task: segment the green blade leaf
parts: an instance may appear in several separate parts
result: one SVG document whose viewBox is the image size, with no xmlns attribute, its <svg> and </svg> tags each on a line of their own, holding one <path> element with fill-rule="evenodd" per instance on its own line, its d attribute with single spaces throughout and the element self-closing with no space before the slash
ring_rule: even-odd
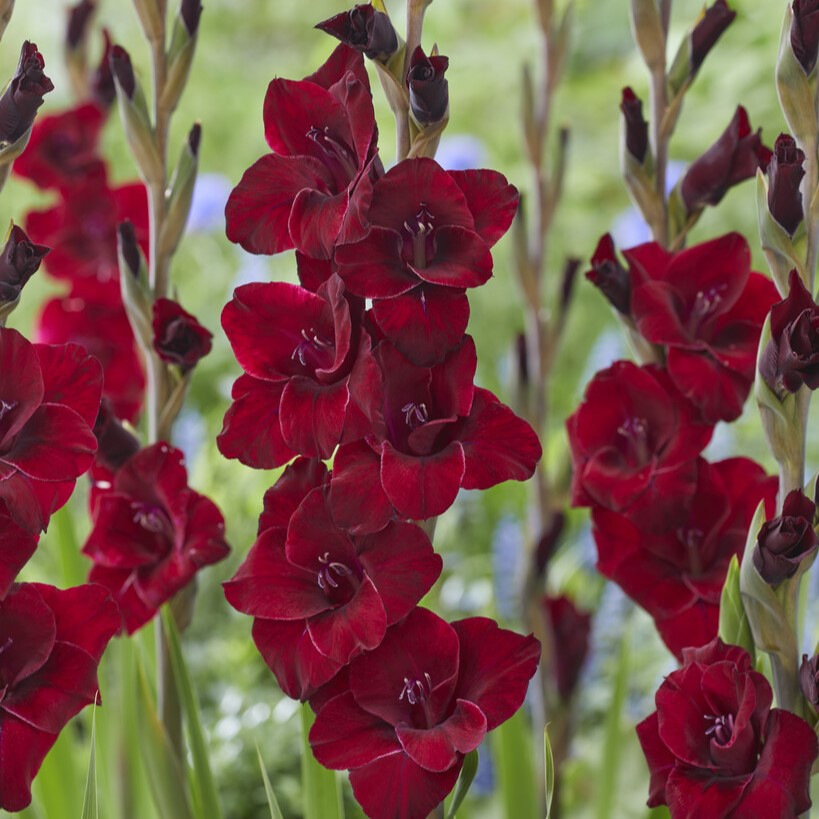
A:
<svg viewBox="0 0 819 819">
<path fill-rule="evenodd" d="M 479 757 L 477 748 L 465 755 L 463 766 L 456 785 L 452 800 L 446 819 L 455 819 L 457 812 L 466 796 L 477 772 Z"/>
<path fill-rule="evenodd" d="M 165 606 L 162 612 L 162 619 L 168 644 L 174 680 L 183 707 L 185 722 L 193 763 L 193 783 L 199 815 L 204 819 L 222 819 L 219 797 L 214 781 L 200 717 L 200 708 L 183 655 L 178 631 L 169 608 Z"/>
<path fill-rule="evenodd" d="M 271 816 L 271 819 L 284 819 L 272 788 L 260 750 L 257 743 L 256 747 L 258 759 L 266 794 Z"/>
<path fill-rule="evenodd" d="M 96 715 L 96 707 L 92 712 L 91 743 L 91 748 L 89 765 L 86 782 L 82 813 L 82 819 L 98 819 L 97 791 L 96 772 L 95 753 L 96 731 L 95 727 Z"/>
<path fill-rule="evenodd" d="M 313 713 L 309 706 L 304 705 L 300 708 L 302 727 L 302 785 L 304 796 L 305 819 L 344 819 L 344 812 L 339 785 L 335 772 L 327 769 L 320 765 L 313 756 L 308 737 L 314 718 Z"/>
<path fill-rule="evenodd" d="M 545 806 L 546 808 L 545 819 L 549 819 L 554 794 L 555 784 L 555 772 L 554 759 L 547 727 L 544 731 L 544 752 L 545 774 Z"/>
<path fill-rule="evenodd" d="M 532 756 L 532 744 L 529 727 L 525 715 L 519 711 L 511 718 L 492 733 L 494 757 L 497 764 L 499 787 L 503 811 L 500 815 L 508 819 L 540 819 L 537 802 L 539 786 Z"/>
</svg>

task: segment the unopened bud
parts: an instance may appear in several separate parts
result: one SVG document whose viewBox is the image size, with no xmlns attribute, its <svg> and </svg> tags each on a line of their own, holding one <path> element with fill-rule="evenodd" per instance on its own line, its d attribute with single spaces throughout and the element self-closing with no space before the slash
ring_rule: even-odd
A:
<svg viewBox="0 0 819 819">
<path fill-rule="evenodd" d="M 690 70 L 691 75 L 696 73 L 707 55 L 724 32 L 736 17 L 736 12 L 732 11 L 725 0 L 717 0 L 710 8 L 706 9 L 691 33 Z"/>
<path fill-rule="evenodd" d="M 11 144 L 15 142 L 28 132 L 32 125 L 38 108 L 42 105 L 44 95 L 54 89 L 53 83 L 44 73 L 45 61 L 34 43 L 25 41 L 22 47 L 17 68 L 11 81 L 0 99 L 0 142 Z"/>
<path fill-rule="evenodd" d="M 96 9 L 96 3 L 92 0 L 83 0 L 68 9 L 68 17 L 66 29 L 65 42 L 67 50 L 72 51 L 81 47 L 86 41 L 89 29 L 89 25 Z"/>
<path fill-rule="evenodd" d="M 438 55 L 427 57 L 421 46 L 417 46 L 412 56 L 407 77 L 411 112 L 416 121 L 423 125 L 439 122 L 446 116 L 449 104 L 448 85 L 445 75 L 449 62 L 447 57 Z"/>
<path fill-rule="evenodd" d="M 385 64 L 398 48 L 398 37 L 388 15 L 375 9 L 371 4 L 363 4 L 334 16 L 314 26 L 363 53 L 369 58 Z"/>
<path fill-rule="evenodd" d="M 641 165 L 644 161 L 648 150 L 648 124 L 643 115 L 643 109 L 642 102 L 630 87 L 625 87 L 622 92 L 622 98 L 620 108 L 624 118 L 626 147 L 628 151 Z"/>
</svg>

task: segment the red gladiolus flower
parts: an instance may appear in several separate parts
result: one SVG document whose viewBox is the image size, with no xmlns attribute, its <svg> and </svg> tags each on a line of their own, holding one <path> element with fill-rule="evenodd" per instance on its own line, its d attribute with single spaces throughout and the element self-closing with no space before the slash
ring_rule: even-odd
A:
<svg viewBox="0 0 819 819">
<path fill-rule="evenodd" d="M 383 173 L 377 154 L 377 133 L 368 78 L 361 53 L 341 43 L 319 71 L 299 82 L 275 78 L 269 85 L 264 104 L 265 139 L 273 152 L 261 158 L 247 170 L 228 200 L 226 208 L 227 237 L 252 253 L 273 254 L 295 247 L 308 256 L 329 260 L 338 238 L 357 237 L 362 228 L 358 188 L 363 176 Z M 359 193 L 366 194 L 366 184 Z"/>
<path fill-rule="evenodd" d="M 379 375 L 370 348 L 371 341 L 361 326 L 361 307 L 346 300 L 343 282 L 335 275 L 314 294 L 298 286 L 282 283 L 256 283 L 238 287 L 222 314 L 222 323 L 238 361 L 247 373 L 234 384 L 234 402 L 225 417 L 225 425 L 218 438 L 219 450 L 227 457 L 235 457 L 250 467 L 271 468 L 287 462 L 295 453 L 328 459 L 339 442 L 361 438 L 369 428 L 370 405 L 379 395 Z"/>
<path fill-rule="evenodd" d="M 557 689 L 562 700 L 567 701 L 571 698 L 577 685 L 581 670 L 589 651 L 592 615 L 588 612 L 580 611 L 569 597 L 564 595 L 557 597 L 545 596 L 542 600 L 552 635 L 555 658 L 555 674 Z"/>
<path fill-rule="evenodd" d="M 648 341 L 668 347 L 668 372 L 676 387 L 700 410 L 705 421 L 734 420 L 740 415 L 755 375 L 757 349 L 762 325 L 771 306 L 778 298 L 776 289 L 768 277 L 750 271 L 750 251 L 744 237 L 733 233 L 671 255 L 654 242 L 623 251 L 630 265 L 632 285 L 631 312 L 639 331 Z"/>
<path fill-rule="evenodd" d="M 484 284 L 491 277 L 493 264 L 490 249 L 508 229 L 518 206 L 518 191 L 499 173 L 487 170 L 447 172 L 432 159 L 422 158 L 402 161 L 374 185 L 368 218 L 372 226 L 365 237 L 356 243 L 339 244 L 334 257 L 340 274 L 351 293 L 373 299 L 373 318 L 384 335 L 416 366 L 436 364 L 461 343 L 470 312 L 464 289 Z"/>
<path fill-rule="evenodd" d="M 384 380 L 384 401 L 373 421 L 375 430 L 363 441 L 342 446 L 336 458 L 331 494 L 334 513 L 340 525 L 352 525 L 359 531 L 375 531 L 389 519 L 392 505 L 401 517 L 419 520 L 438 516 L 451 506 L 460 488 L 485 489 L 507 480 L 526 480 L 532 475 L 542 450 L 534 430 L 488 391 L 472 386 L 477 361 L 474 344 L 470 336 L 437 367 L 415 367 L 387 342 L 380 343 L 375 352 Z"/>
<path fill-rule="evenodd" d="M 317 761 L 331 769 L 351 769 L 350 779 L 356 799 L 371 819 L 422 819 L 445 798 L 454 785 L 466 754 L 478 747 L 486 733 L 510 718 L 522 704 L 529 681 L 536 671 L 541 648 L 535 639 L 501 629 L 491 619 L 476 617 L 449 624 L 426 609 L 416 608 L 399 624 L 391 628 L 379 648 L 353 661 L 349 674 L 349 690 L 327 701 L 320 709 L 309 737 Z"/>
<path fill-rule="evenodd" d="M 7 595 L 18 574 L 34 553 L 38 544 L 38 536 L 25 531 L 18 526 L 11 517 L 4 503 L 0 500 L 0 602 Z"/>
<path fill-rule="evenodd" d="M 194 316 L 188 313 L 176 302 L 170 299 L 160 298 L 153 303 L 153 314 L 154 348 L 163 361 L 179 366 L 184 372 L 192 369 L 200 359 L 209 353 L 212 347 L 212 333 L 202 326 Z"/>
<path fill-rule="evenodd" d="M 745 650 L 715 640 L 703 648 L 684 650 L 684 666 L 666 677 L 655 697 L 657 711 L 636 727 L 651 773 L 648 806 L 668 805 L 672 819 L 695 817 L 776 817 L 780 819 L 794 819 L 810 808 L 809 786 L 811 767 L 819 752 L 816 735 L 810 725 L 789 711 L 771 707 L 773 691 L 763 675 L 753 670 L 752 660 Z"/>
<path fill-rule="evenodd" d="M 44 758 L 69 720 L 86 706 L 95 702 L 98 695 L 97 668 L 103 652 L 120 625 L 115 602 L 102 587 L 89 585 L 63 590 L 46 585 L 26 583 L 13 586 L 0 605 L 0 634 L 3 640 L 0 665 L 0 807 L 9 811 L 20 811 L 31 802 L 31 784 Z"/>
<path fill-rule="evenodd" d="M 226 598 L 234 608 L 255 617 L 253 633 L 258 646 L 288 696 L 305 700 L 355 656 L 379 646 L 389 626 L 404 618 L 431 587 L 440 574 L 442 563 L 422 529 L 411 523 L 391 523 L 377 534 L 352 537 L 338 528 L 332 519 L 323 484 L 312 490 L 304 478 L 323 481 L 324 474 L 310 467 L 311 462 L 300 459 L 274 487 L 276 505 L 291 504 L 298 487 L 309 492 L 289 519 L 289 527 L 270 525 L 264 529 L 234 578 L 224 584 Z M 273 497 L 266 497 L 266 525 L 272 523 Z"/>
<path fill-rule="evenodd" d="M 97 444 L 92 430 L 99 408 L 103 374 L 98 362 L 77 345 L 33 345 L 15 330 L 0 328 L 0 474 L 0 495 L 14 521 L 26 531 L 35 534 L 47 527 L 50 515 L 65 503 L 73 490 L 76 479 L 90 467 Z"/>
<path fill-rule="evenodd" d="M 191 581 L 198 570 L 227 556 L 229 548 L 224 539 L 224 519 L 213 502 L 189 488 L 182 453 L 164 443 L 157 443 L 142 450 L 132 457 L 115 473 L 111 487 L 98 487 L 92 514 L 93 529 L 83 549 L 84 553 L 95 562 L 88 579 L 109 589 L 119 605 L 125 630 L 131 634 L 151 619 L 162 605 Z"/>
<path fill-rule="evenodd" d="M 574 506 L 598 506 L 624 515 L 648 531 L 667 531 L 681 525 L 687 517 L 697 480 L 697 457 L 711 437 L 712 427 L 695 421 L 696 411 L 675 389 L 666 371 L 652 365 L 642 367 L 622 360 L 595 375 L 587 389 L 583 402 L 566 423 L 572 453 L 573 469 L 572 502 Z"/>
<path fill-rule="evenodd" d="M 105 121 L 105 113 L 96 104 L 86 103 L 60 113 L 38 118 L 35 122 L 29 142 L 23 154 L 14 162 L 13 173 L 30 180 L 41 189 L 54 189 L 63 191 L 92 180 L 104 184 L 106 176 L 105 164 L 98 154 L 100 134 Z"/>
<path fill-rule="evenodd" d="M 45 305 L 37 323 L 36 337 L 39 342 L 54 344 L 72 341 L 82 346 L 101 363 L 104 373 L 103 396 L 109 400 L 117 417 L 133 422 L 138 418 L 143 399 L 145 383 L 141 359 L 128 318 L 119 298 L 119 286 L 115 281 L 96 286 L 97 299 L 89 292 L 85 296 L 77 294 L 74 289 L 67 296 L 50 300 Z"/>
<path fill-rule="evenodd" d="M 598 551 L 597 570 L 616 583 L 654 618 L 660 636 L 679 660 L 685 647 L 705 645 L 717 635 L 721 594 L 730 561 L 733 555 L 741 557 L 748 529 L 759 501 L 764 499 L 771 513 L 775 507 L 777 478 L 767 476 L 761 467 L 746 458 L 734 458 L 714 464 L 699 459 L 697 490 L 692 500 L 688 517 L 678 528 L 660 535 L 642 531 L 636 522 L 602 508 L 595 508 L 592 513 L 594 535 Z"/>
</svg>

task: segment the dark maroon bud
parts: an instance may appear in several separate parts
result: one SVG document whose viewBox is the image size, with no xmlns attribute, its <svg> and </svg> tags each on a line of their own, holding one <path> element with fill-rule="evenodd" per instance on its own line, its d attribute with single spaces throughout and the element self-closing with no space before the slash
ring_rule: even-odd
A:
<svg viewBox="0 0 819 819">
<path fill-rule="evenodd" d="M 202 4 L 200 0 L 182 0 L 180 11 L 180 15 L 186 28 L 188 33 L 191 37 L 195 35 L 198 29 L 200 19 L 203 8 Z"/>
<path fill-rule="evenodd" d="M 792 237 L 803 218 L 802 196 L 800 192 L 800 185 L 805 172 L 802 166 L 806 156 L 797 146 L 795 141 L 789 134 L 780 134 L 775 143 L 773 155 L 768 166 L 769 185 L 768 194 L 768 209 L 772 216 Z"/>
<path fill-rule="evenodd" d="M 319 23 L 315 27 L 329 34 L 344 43 L 364 53 L 368 58 L 385 62 L 398 50 L 398 37 L 388 15 L 376 10 L 371 4 L 362 4 Z"/>
<path fill-rule="evenodd" d="M 180 366 L 184 372 L 194 367 L 201 358 L 211 351 L 213 335 L 198 322 L 196 318 L 182 309 L 178 303 L 169 299 L 161 298 L 154 303 L 153 312 L 154 348 L 164 362 Z"/>
<path fill-rule="evenodd" d="M 732 120 L 721 136 L 705 153 L 692 163 L 682 180 L 680 190 L 687 212 L 692 213 L 702 210 L 705 206 L 718 204 L 729 189 L 735 185 L 756 175 L 757 169 L 767 170 L 772 153 L 761 141 L 761 129 L 753 132 L 745 109 L 739 105 Z"/>
<path fill-rule="evenodd" d="M 648 124 L 643 115 L 642 101 L 629 86 L 622 90 L 622 98 L 620 108 L 624 118 L 627 150 L 638 162 L 642 164 L 648 151 Z"/>
<path fill-rule="evenodd" d="M 793 18 L 790 33 L 791 46 L 795 57 L 802 67 L 806 75 L 810 75 L 815 68 L 819 46 L 819 0 L 795 0 L 792 4 Z"/>
<path fill-rule="evenodd" d="M 629 271 L 621 265 L 616 255 L 613 239 L 610 234 L 606 234 L 600 240 L 591 260 L 592 268 L 585 275 L 603 294 L 613 307 L 625 316 L 630 315 L 631 291 L 631 283 Z"/>
<path fill-rule="evenodd" d="M 83 0 L 75 5 L 68 8 L 68 20 L 66 30 L 66 46 L 68 50 L 74 50 L 81 45 L 87 35 L 89 24 L 96 9 L 96 3 L 91 0 Z"/>
<path fill-rule="evenodd" d="M 31 277 L 39 268 L 43 257 L 49 252 L 50 248 L 32 243 L 22 228 L 13 225 L 9 237 L 0 255 L 0 303 L 14 302 L 19 296 L 22 289 Z"/>
<path fill-rule="evenodd" d="M 591 614 L 578 609 L 568 597 L 564 596 L 554 598 L 546 596 L 543 600 L 544 609 L 550 625 L 555 649 L 555 660 L 554 669 L 556 686 L 560 697 L 564 702 L 570 699 L 576 688 L 583 664 L 588 654 L 591 629 Z"/>
<path fill-rule="evenodd" d="M 565 262 L 561 284 L 560 303 L 561 314 L 565 314 L 572 299 L 574 291 L 578 271 L 581 264 L 581 259 L 570 257 Z"/>
<path fill-rule="evenodd" d="M 44 73 L 45 63 L 35 44 L 25 41 L 22 47 L 19 62 L 14 76 L 0 99 L 0 142 L 13 143 L 27 132 L 34 120 L 37 110 L 42 104 L 44 95 L 54 89 L 53 83 Z"/>
<path fill-rule="evenodd" d="M 140 260 L 140 251 L 136 238 L 134 225 L 129 220 L 121 222 L 118 226 L 118 239 L 119 251 L 128 268 L 128 270 L 136 279 L 139 275 L 141 265 Z"/>
<path fill-rule="evenodd" d="M 448 108 L 448 82 L 445 78 L 445 73 L 448 67 L 448 58 L 444 56 L 435 56 L 427 57 L 420 45 L 413 52 L 407 77 L 411 111 L 417 122 L 425 125 L 438 122 L 445 116 Z"/>
<path fill-rule="evenodd" d="M 815 655 L 809 659 L 807 654 L 803 654 L 800 670 L 800 681 L 802 693 L 809 704 L 816 710 L 819 708 L 819 655 Z"/>
<path fill-rule="evenodd" d="M 116 89 L 111 64 L 111 56 L 113 48 L 110 35 L 107 29 L 103 29 L 104 49 L 100 62 L 90 77 L 90 88 L 92 99 L 105 109 L 110 108 L 116 97 Z"/>
<path fill-rule="evenodd" d="M 93 430 L 98 442 L 98 447 L 95 457 L 95 462 L 115 473 L 132 455 L 140 450 L 139 440 L 125 428 L 116 416 L 108 399 L 103 398 L 95 425 Z"/>
<path fill-rule="evenodd" d="M 542 576 L 549 562 L 556 552 L 560 542 L 560 539 L 565 527 L 565 514 L 559 511 L 554 513 L 547 528 L 541 535 L 535 550 L 535 567 L 537 576 Z"/>
<path fill-rule="evenodd" d="M 691 75 L 695 74 L 707 55 L 726 29 L 733 21 L 736 16 L 736 12 L 732 11 L 725 0 L 717 0 L 714 4 L 706 10 L 694 28 L 691 34 Z"/>
<path fill-rule="evenodd" d="M 817 539 L 813 526 L 813 520 L 816 509 L 814 502 L 808 498 L 799 490 L 793 490 L 786 497 L 781 515 L 763 524 L 758 535 L 753 554 L 753 564 L 760 576 L 770 585 L 774 586 L 794 575 L 802 562 L 813 556 L 817 548 Z"/>
<path fill-rule="evenodd" d="M 524 387 L 528 386 L 530 382 L 530 369 L 528 351 L 528 343 L 525 333 L 518 333 L 516 338 L 515 349 L 518 378 L 520 385 Z"/>
<path fill-rule="evenodd" d="M 136 89 L 136 81 L 130 57 L 127 51 L 119 45 L 114 45 L 111 51 L 109 63 L 114 76 L 128 98 L 132 100 Z"/>
<path fill-rule="evenodd" d="M 198 156 L 201 139 L 201 130 L 202 132 L 201 124 L 197 122 L 192 127 L 188 136 L 188 145 L 191 152 L 194 157 Z"/>
<path fill-rule="evenodd" d="M 789 277 L 789 291 L 786 298 L 772 306 L 770 316 L 771 338 L 762 354 L 759 366 L 760 375 L 769 387 L 781 397 L 787 392 L 795 393 L 804 384 L 811 390 L 819 388 L 819 309 L 798 275 L 797 270 L 792 270 Z"/>
</svg>

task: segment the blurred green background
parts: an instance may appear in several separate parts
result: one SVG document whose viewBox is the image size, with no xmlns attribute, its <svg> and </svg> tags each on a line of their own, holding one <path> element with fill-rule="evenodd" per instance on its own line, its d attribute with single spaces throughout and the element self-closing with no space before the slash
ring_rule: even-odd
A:
<svg viewBox="0 0 819 819">
<path fill-rule="evenodd" d="M 191 485 L 214 499 L 225 513 L 233 556 L 201 574 L 194 625 L 185 636 L 185 653 L 197 684 L 225 815 L 231 819 L 264 816 L 265 805 L 254 745 L 258 742 L 286 817 L 301 815 L 296 705 L 283 698 L 250 640 L 250 620 L 228 608 L 219 590 L 253 542 L 263 492 L 277 477 L 222 459 L 215 447 L 232 380 L 241 372 L 219 327 L 219 312 L 236 284 L 253 280 L 296 280 L 292 255 L 253 257 L 225 241 L 222 211 L 225 197 L 246 168 L 266 151 L 261 114 L 266 85 L 275 76 L 299 78 L 315 70 L 335 44 L 311 26 L 347 6 L 326 0 L 301 5 L 281 0 L 206 0 L 193 72 L 174 120 L 170 156 L 175 157 L 192 122 L 202 122 L 201 181 L 190 231 L 176 258 L 172 275 L 181 303 L 215 333 L 214 352 L 197 367 L 188 404 L 177 426 L 177 443 L 187 451 Z M 552 575 L 555 591 L 565 586 L 583 605 L 600 610 L 594 633 L 594 654 L 584 673 L 578 698 L 576 736 L 563 797 L 568 817 L 646 816 L 647 773 L 631 726 L 651 711 L 653 690 L 673 664 L 646 617 L 595 576 L 593 548 L 582 511 L 573 515 Z M 577 0 L 569 61 L 555 102 L 554 125 L 566 124 L 572 131 L 565 191 L 549 245 L 549 281 L 556 284 L 566 255 L 588 260 L 600 235 L 610 230 L 626 246 L 646 239 L 619 178 L 619 92 L 625 84 L 647 98 L 648 78 L 630 39 L 627 0 Z M 526 62 L 538 73 L 538 36 L 532 3 L 525 0 L 435 0 L 428 10 L 424 41 L 427 52 L 435 41 L 449 58 L 450 120 L 438 157 L 449 166 L 485 166 L 500 170 L 527 195 L 531 181 L 521 142 L 519 77 Z M 738 17 L 703 66 L 686 102 L 671 149 L 671 160 L 683 167 L 717 139 L 741 102 L 769 146 L 783 127 L 772 76 L 785 0 L 733 0 Z M 439 523 L 435 543 L 444 555 L 445 571 L 428 602 L 449 618 L 488 613 L 515 625 L 514 575 L 525 527 L 527 488 L 516 484 L 463 495 Z M 549 466 L 558 473 L 567 458 L 562 426 L 594 371 L 629 353 L 604 299 L 580 277 L 553 382 Z M 496 246 L 495 278 L 471 295 L 471 331 L 479 348 L 478 382 L 510 400 L 514 340 L 524 326 L 508 237 Z M 20 0 L 0 48 L 0 76 L 11 77 L 23 38 L 37 41 L 56 87 L 41 111 L 58 111 L 72 103 L 61 56 L 66 4 L 57 0 Z M 59 544 L 81 543 L 87 528 L 84 492 L 80 489 L 57 518 L 24 577 L 66 585 L 82 581 L 84 559 L 69 560 Z M 753 246 L 757 269 L 766 270 L 757 243 L 753 184 L 749 182 L 730 192 L 719 208 L 707 212 L 690 239 L 698 242 L 732 229 L 744 232 Z M 489 763 L 491 752 L 483 753 L 478 780 L 462 817 L 529 819 L 506 808 L 498 787 L 513 788 L 509 770 Z M 128 50 L 147 88 L 150 82 L 148 51 L 128 0 L 101 0 L 99 19 Z M 753 406 L 737 424 L 719 429 L 709 452 L 713 460 L 741 453 L 769 464 Z M 0 219 L 21 221 L 26 211 L 50 201 L 25 183 L 12 178 L 0 200 Z M 105 131 L 105 148 L 116 182 L 136 177 L 116 113 Z M 58 287 L 41 273 L 29 286 L 11 325 L 29 333 L 39 304 Z M 702 7 L 696 0 L 675 0 L 670 57 Z M 388 109 L 372 74 L 385 166 L 394 159 L 394 129 Z M 118 717 L 102 707 L 97 716 L 99 731 Z M 388 3 L 397 27 L 403 29 L 402 3 Z M 613 702 L 613 681 L 619 672 L 623 694 Z M 102 38 L 92 37 L 92 60 L 98 59 Z M 111 664 L 107 657 L 102 670 L 103 698 Z M 603 757 L 606 747 L 615 749 L 616 763 Z M 810 462 L 819 463 L 815 435 Z"/>
</svg>

